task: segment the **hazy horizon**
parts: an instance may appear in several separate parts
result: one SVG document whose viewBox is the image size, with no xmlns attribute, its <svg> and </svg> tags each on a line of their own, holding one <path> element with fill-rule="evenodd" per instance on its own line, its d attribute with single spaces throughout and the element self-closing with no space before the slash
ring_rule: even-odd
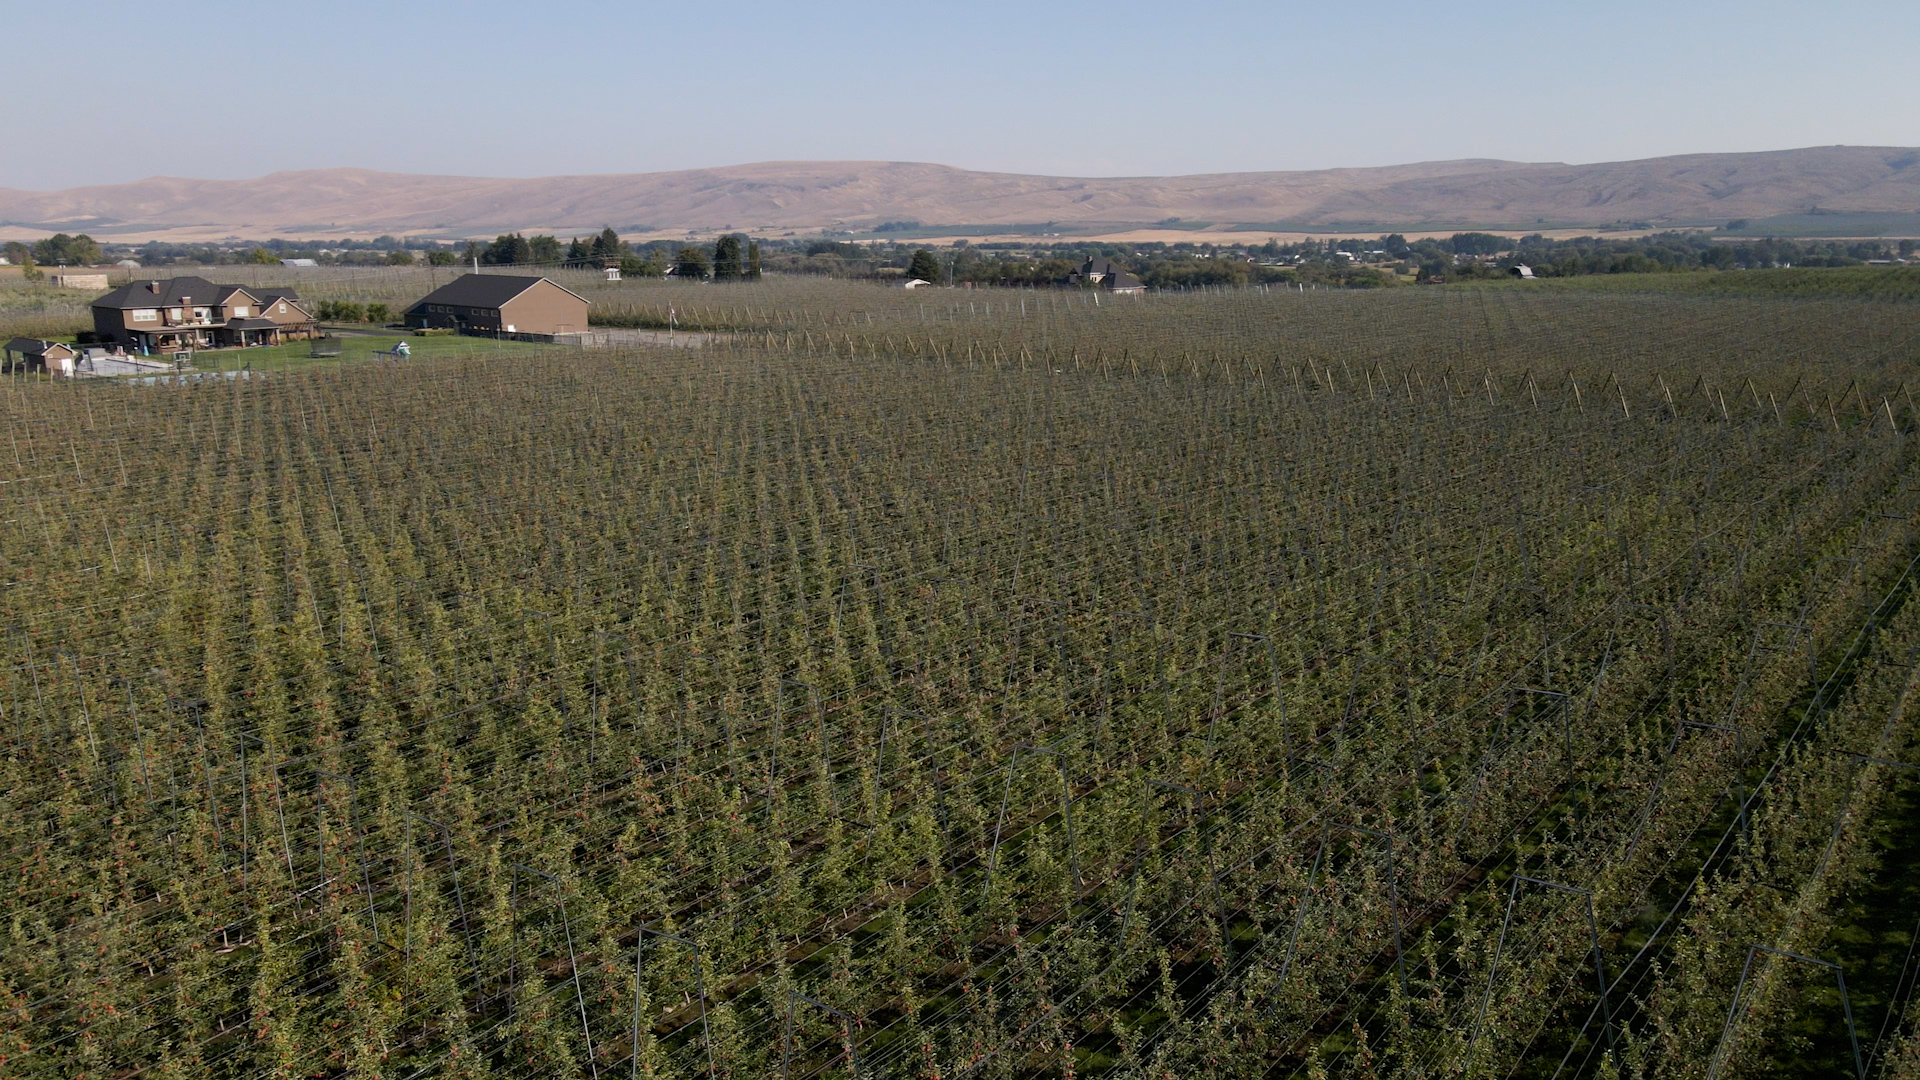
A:
<svg viewBox="0 0 1920 1080">
<path fill-rule="evenodd" d="M 281 169 L 247 175 L 221 176 L 159 173 L 96 184 L 67 185 L 76 188 L 165 180 L 258 180 L 278 174 L 338 170 L 356 170 L 407 176 L 433 176 L 462 179 L 521 180 L 604 177 L 729 169 L 782 164 L 806 164 L 869 163 L 929 165 L 971 172 L 1056 176 L 1066 179 L 1115 180 L 1140 179 L 1173 179 L 1183 177 L 1261 172 L 1296 172 L 1412 166 L 1474 160 L 1497 161 L 1508 164 L 1585 166 L 1636 160 L 1728 153 L 1780 153 L 1821 148 L 1828 145 L 1862 149 L 1920 149 L 1919 139 L 1913 144 L 1827 144 L 1773 147 L 1742 151 L 1685 151 L 1636 159 L 1610 159 L 1591 161 L 1535 160 L 1460 157 L 1388 162 L 1366 165 L 1330 165 L 1296 169 L 1264 169 L 1191 171 L 1179 173 L 1039 174 L 973 168 L 948 162 L 901 159 L 773 159 L 717 162 L 671 169 L 584 173 L 568 172 L 430 173 L 378 168 L 352 163 Z"/>
<path fill-rule="evenodd" d="M 1810 4 L 1618 4 L 1599 11 L 1504 3 L 1283 10 L 1239 1 L 1178 13 L 1133 2 L 1045 6 L 973 5 L 962 11 L 861 3 L 799 8 L 752 2 L 729 8 L 638 9 L 607 3 L 535 8 L 504 3 L 384 5 L 344 0 L 314 24 L 252 4 L 207 0 L 157 18 L 142 4 L 108 2 L 10 11 L 14 39 L 47 50 L 92 40 L 101 23 L 139 29 L 139 51 L 123 60 L 87 55 L 72 73 L 16 81 L 0 187 L 44 191 L 164 176 L 231 180 L 320 167 L 501 178 L 664 172 L 773 161 L 914 161 L 988 172 L 1107 177 L 1351 168 L 1473 158 L 1582 164 L 1698 153 L 1769 151 L 1811 146 L 1920 144 L 1909 55 L 1920 40 L 1920 5 L 1854 4 L 1843 21 Z M 306 47 L 333 34 L 344 44 Z"/>
</svg>

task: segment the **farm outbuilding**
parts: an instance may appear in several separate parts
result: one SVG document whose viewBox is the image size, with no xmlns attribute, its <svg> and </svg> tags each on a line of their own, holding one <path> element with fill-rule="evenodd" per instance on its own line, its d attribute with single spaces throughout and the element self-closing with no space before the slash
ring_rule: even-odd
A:
<svg viewBox="0 0 1920 1080">
<path fill-rule="evenodd" d="M 424 297 L 405 312 L 408 327 L 456 329 L 464 333 L 497 334 L 542 338 L 584 333 L 588 328 L 589 301 L 544 277 L 466 274 Z"/>
<path fill-rule="evenodd" d="M 23 364 L 26 370 L 46 370 L 62 374 L 70 373 L 78 354 L 74 347 L 63 343 L 39 339 L 20 337 L 8 341 L 4 347 L 5 371 L 21 370 Z"/>
</svg>

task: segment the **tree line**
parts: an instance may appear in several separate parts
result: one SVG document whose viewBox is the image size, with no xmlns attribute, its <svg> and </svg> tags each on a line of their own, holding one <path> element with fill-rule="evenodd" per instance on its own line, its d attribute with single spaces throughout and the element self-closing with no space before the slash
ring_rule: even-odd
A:
<svg viewBox="0 0 1920 1080">
<path fill-rule="evenodd" d="M 759 279 L 763 270 L 760 244 L 735 233 L 721 237 L 710 247 L 694 243 L 674 244 L 654 242 L 639 246 L 630 245 L 610 226 L 592 238 L 573 237 L 565 246 L 553 235 L 525 236 L 517 232 L 500 235 L 490 243 L 469 242 L 461 260 L 490 266 L 561 266 L 579 268 L 618 267 L 624 276 L 645 277 L 673 276 L 690 279 L 727 281 Z"/>
<path fill-rule="evenodd" d="M 616 265 L 624 276 L 726 281 L 758 279 L 764 272 L 1019 287 L 1062 287 L 1087 258 L 1107 258 L 1124 266 L 1150 288 L 1241 287 L 1257 284 L 1295 284 L 1328 287 L 1378 287 L 1413 280 L 1437 282 L 1506 276 L 1524 264 L 1538 277 L 1794 267 L 1853 266 L 1915 259 L 1915 240 L 1719 240 L 1706 231 L 1675 231 L 1630 238 L 1597 236 L 1555 239 L 1537 233 L 1517 238 L 1475 230 L 1409 241 L 1403 234 L 1235 244 L 1228 234 L 1209 234 L 1226 242 L 1081 243 L 957 242 L 944 250 L 901 243 L 858 243 L 825 237 L 756 240 L 734 233 L 710 242 L 656 240 L 629 244 L 611 225 L 595 235 L 570 237 L 512 232 L 487 241 L 450 242 L 388 236 L 367 240 L 298 241 L 279 239 L 233 245 L 189 244 L 102 245 L 85 234 L 5 244 L 4 255 L 35 281 L 45 265 L 92 265 L 127 254 L 150 266 L 184 262 L 197 265 L 274 264 L 285 258 L 309 258 L 326 265 L 464 265 L 597 268 Z"/>
</svg>

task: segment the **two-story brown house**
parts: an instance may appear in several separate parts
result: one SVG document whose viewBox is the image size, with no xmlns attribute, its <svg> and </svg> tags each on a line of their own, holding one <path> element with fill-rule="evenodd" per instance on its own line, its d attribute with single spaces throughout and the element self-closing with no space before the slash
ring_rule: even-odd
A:
<svg viewBox="0 0 1920 1080">
<path fill-rule="evenodd" d="M 236 285 L 220 285 L 192 276 L 159 280 L 136 281 L 96 299 L 91 305 L 97 339 L 150 354 L 177 349 L 275 344 L 293 337 L 312 337 L 316 323 L 291 289 L 251 289 Z"/>
<path fill-rule="evenodd" d="M 486 274 L 466 274 L 422 298 L 406 312 L 407 325 L 417 328 L 449 328 L 468 333 L 500 333 L 544 337 L 587 332 L 589 301 L 545 278 Z"/>
</svg>

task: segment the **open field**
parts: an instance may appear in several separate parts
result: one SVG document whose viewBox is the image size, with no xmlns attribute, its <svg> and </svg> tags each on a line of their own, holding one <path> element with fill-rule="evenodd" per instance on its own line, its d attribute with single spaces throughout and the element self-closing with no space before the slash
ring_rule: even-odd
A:
<svg viewBox="0 0 1920 1080">
<path fill-rule="evenodd" d="M 1851 1073 L 1849 1014 L 1871 1076 L 1920 1068 L 1910 962 L 1920 890 L 1915 686 L 1920 686 L 1918 304 L 1902 286 L 1748 273 L 1355 292 L 1262 290 L 1116 297 L 1064 291 L 905 291 L 811 279 L 732 286 L 580 282 L 601 311 L 725 334 L 704 348 L 526 349 L 178 386 L 5 382 L 0 532 L 8 688 L 0 700 L 0 843 L 9 917 L 0 945 L 0 1060 L 8 1077 L 1323 1077 L 1812 1077 Z M 313 296 L 388 301 L 421 292 L 411 270 L 297 279 Z M 1669 284 L 1712 277 L 1781 283 L 1732 294 Z"/>
</svg>

